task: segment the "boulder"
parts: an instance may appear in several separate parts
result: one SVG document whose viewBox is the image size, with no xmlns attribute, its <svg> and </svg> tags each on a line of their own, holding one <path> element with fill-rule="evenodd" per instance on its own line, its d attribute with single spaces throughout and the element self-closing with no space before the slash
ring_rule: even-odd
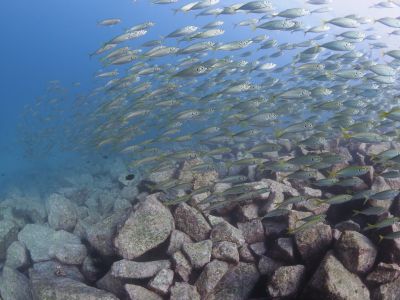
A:
<svg viewBox="0 0 400 300">
<path fill-rule="evenodd" d="M 174 220 L 169 210 L 157 200 L 158 194 L 153 194 L 146 197 L 145 201 L 140 204 L 136 211 L 132 212 L 123 226 L 118 232 L 114 242 L 116 248 L 121 256 L 126 259 L 133 259 L 142 255 L 148 251 L 156 247 L 168 239 L 171 232 L 174 228 Z"/>
<path fill-rule="evenodd" d="M 194 269 L 199 269 L 201 268 L 209 262 L 211 258 L 212 246 L 213 244 L 211 240 L 206 240 L 201 242 L 195 243 L 185 243 L 182 248 L 183 252 L 188 258 L 190 262 Z"/>
<path fill-rule="evenodd" d="M 388 283 L 396 280 L 400 275 L 400 266 L 396 264 L 389 264 L 381 262 L 376 267 L 366 278 L 366 282 L 371 286 L 375 286 Z"/>
<path fill-rule="evenodd" d="M 29 264 L 29 258 L 28 253 L 26 248 L 22 243 L 18 241 L 14 241 L 7 249 L 7 253 L 5 265 L 11 268 L 15 269 L 24 268 L 28 266 Z"/>
<path fill-rule="evenodd" d="M 187 282 L 192 271 L 192 267 L 190 263 L 181 251 L 177 251 L 172 255 L 172 259 L 175 273 L 179 276 L 182 280 Z"/>
<path fill-rule="evenodd" d="M 8 247 L 16 240 L 17 240 L 17 237 L 19 229 L 17 225 L 13 221 L 7 220 L 3 220 L 1 221 L 0 222 L 0 261 L 5 259 L 6 257 Z"/>
<path fill-rule="evenodd" d="M 129 284 L 125 284 L 125 289 L 128 295 L 130 300 L 162 300 L 163 298 L 157 294 L 141 286 L 137 285 Z"/>
<path fill-rule="evenodd" d="M 240 246 L 244 244 L 245 242 L 242 232 L 237 228 L 230 224 L 225 222 L 223 222 L 218 224 L 212 229 L 210 237 L 211 239 L 214 243 L 223 241 L 227 241 L 235 243 Z"/>
<path fill-rule="evenodd" d="M 195 286 L 189 285 L 188 283 L 176 282 L 174 286 L 171 289 L 171 293 L 170 300 L 199 300 L 201 299 L 199 294 Z"/>
<path fill-rule="evenodd" d="M 195 285 L 202 298 L 205 299 L 214 289 L 223 276 L 225 275 L 229 268 L 228 263 L 215 259 L 206 265 L 197 280 Z"/>
<path fill-rule="evenodd" d="M 213 245 L 212 253 L 212 257 L 220 260 L 235 264 L 239 262 L 239 253 L 236 244 L 231 242 L 224 241 L 222 242 L 218 242 Z"/>
<path fill-rule="evenodd" d="M 296 265 L 292 266 L 283 266 L 277 269 L 273 274 L 267 286 L 267 290 L 270 296 L 274 298 L 282 298 L 289 297 L 294 298 L 297 294 L 304 279 L 305 275 L 305 267 L 302 265 Z"/>
<path fill-rule="evenodd" d="M 27 277 L 18 271 L 13 269 L 6 266 L 0 275 L 0 293 L 1 297 L 5 300 L 28 300 L 32 299 L 31 291 L 29 281 Z"/>
<path fill-rule="evenodd" d="M 170 269 L 163 269 L 158 272 L 154 278 L 152 278 L 148 285 L 149 289 L 150 289 L 162 295 L 166 295 L 169 291 L 170 286 L 172 285 L 174 276 L 174 272 Z"/>
<path fill-rule="evenodd" d="M 136 279 L 150 278 L 157 274 L 160 270 L 171 267 L 171 264 L 169 260 L 162 260 L 146 262 L 137 262 L 124 259 L 119 261 L 114 262 L 111 268 L 111 274 L 115 277 L 119 278 Z"/>
<path fill-rule="evenodd" d="M 74 228 L 78 219 L 78 215 L 76 207 L 70 200 L 59 194 L 53 194 L 49 196 L 47 201 L 48 219 L 48 223 L 53 229 L 58 230 L 73 231 Z"/>
</svg>

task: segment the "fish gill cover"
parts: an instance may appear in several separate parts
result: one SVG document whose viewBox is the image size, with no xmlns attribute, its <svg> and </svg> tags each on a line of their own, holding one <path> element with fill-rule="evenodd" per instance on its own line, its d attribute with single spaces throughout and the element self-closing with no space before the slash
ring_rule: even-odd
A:
<svg viewBox="0 0 400 300">
<path fill-rule="evenodd" d="M 73 231 L 77 222 L 66 227 L 50 213 L 55 202 L 53 191 L 75 201 L 86 223 L 94 226 L 98 220 L 132 208 L 138 201 L 142 204 L 108 245 L 101 248 L 89 237 L 83 235 L 103 263 L 102 268 L 107 270 L 110 257 L 117 255 L 130 260 L 140 257 L 166 240 L 139 239 L 127 224 L 137 224 L 140 213 L 155 211 L 163 214 L 165 207 L 174 212 L 176 226 L 204 247 L 210 231 L 213 241 L 244 245 L 240 237 L 218 240 L 218 221 L 212 216 L 220 216 L 239 228 L 255 257 L 265 254 L 261 242 L 283 250 L 274 258 L 291 263 L 305 264 L 308 271 L 314 270 L 321 251 L 310 257 L 303 232 L 325 238 L 318 247 L 328 249 L 336 238 L 339 259 L 351 273 L 348 277 L 362 290 L 348 299 L 364 299 L 369 292 L 356 275 L 371 271 L 378 246 L 398 239 L 400 171 L 400 145 L 399 141 L 400 99 L 398 72 L 400 64 L 400 1 L 342 1 L 319 0 L 297 1 L 254 1 L 244 2 L 212 0 L 188 1 L 168 0 L 137 1 L 128 4 L 132 11 L 100 18 L 94 24 L 98 46 L 86 57 L 98 67 L 91 79 L 77 80 L 68 85 L 61 80 L 49 80 L 44 94 L 25 104 L 17 129 L 18 147 L 40 172 L 21 174 L 2 186 L 5 201 L 0 205 L 0 219 L 6 219 L 6 207 L 20 213 L 24 211 L 16 199 L 26 199 L 29 191 L 31 198 L 46 199 L 48 214 L 29 216 L 29 222 L 40 223 L 47 219 L 52 229 Z M 303 291 L 308 300 L 317 291 L 330 297 L 341 291 L 321 290 L 312 279 L 306 288 L 300 287 L 305 278 L 304 269 L 295 269 L 298 286 L 284 291 L 277 275 L 268 281 L 267 294 L 271 297 L 293 297 Z M 346 253 L 346 242 L 370 251 L 372 262 L 352 262 Z M 199 233 L 187 227 L 185 213 L 195 215 Z M 193 268 L 204 268 L 192 255 L 193 248 L 183 249 Z M 203 297 L 212 292 L 226 300 L 227 290 L 205 291 L 196 283 L 198 291 Z M 262 238 L 252 236 L 250 226 L 262 221 Z M 131 273 L 121 275 L 115 261 L 111 273 L 117 278 L 132 279 Z M 399 262 L 398 254 L 388 253 L 381 262 Z M 349 229 L 360 233 L 339 240 L 340 231 Z M 266 296 L 251 288 L 236 299 L 244 299 L 250 295 Z M 160 291 L 152 287 L 159 295 L 175 294 L 181 288 L 174 284 L 175 290 Z M 212 257 L 237 263 L 239 259 L 216 254 Z M 57 179 L 56 183 L 37 183 L 38 177 Z M 151 244 L 133 249 L 127 240 Z M 295 254 L 286 249 L 292 246 L 294 238 L 299 252 Z M 375 278 L 365 282 L 369 289 L 378 285 Z M 183 280 L 193 283 L 189 276 L 176 271 Z M 277 237 L 289 245 L 274 245 Z M 253 262 L 246 259 L 242 249 L 240 261 Z M 328 254 L 324 263 L 334 263 Z M 326 223 L 335 228 L 334 236 Z M 125 292 L 134 293 L 131 286 Z"/>
</svg>

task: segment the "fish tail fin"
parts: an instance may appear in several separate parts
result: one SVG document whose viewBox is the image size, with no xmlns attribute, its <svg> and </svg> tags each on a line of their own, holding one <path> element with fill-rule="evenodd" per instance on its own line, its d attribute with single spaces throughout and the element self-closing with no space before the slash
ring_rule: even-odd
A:
<svg viewBox="0 0 400 300">
<path fill-rule="evenodd" d="M 275 129 L 275 136 L 276 138 L 280 138 L 284 133 L 284 131 L 282 130 L 277 129 L 276 131 Z"/>
<path fill-rule="evenodd" d="M 330 171 L 328 174 L 328 178 L 336 178 L 337 174 L 337 171 Z"/>
<path fill-rule="evenodd" d="M 382 112 L 380 113 L 379 114 L 379 118 L 382 119 L 386 118 L 389 114 L 389 112 Z"/>
<path fill-rule="evenodd" d="M 358 215 L 362 212 L 359 210 L 353 210 L 353 216 L 352 214 L 353 217 Z"/>
<path fill-rule="evenodd" d="M 379 244 L 380 244 L 384 238 L 384 236 L 383 235 L 379 235 L 378 245 Z"/>
<path fill-rule="evenodd" d="M 324 203 L 326 202 L 321 199 L 314 199 L 314 201 L 318 204 L 316 205 L 320 205 Z"/>
<path fill-rule="evenodd" d="M 350 139 L 352 136 L 346 129 L 341 127 L 342 137 L 345 139 Z"/>
<path fill-rule="evenodd" d="M 251 26 L 252 31 L 255 31 L 257 28 L 253 23 Z"/>
</svg>

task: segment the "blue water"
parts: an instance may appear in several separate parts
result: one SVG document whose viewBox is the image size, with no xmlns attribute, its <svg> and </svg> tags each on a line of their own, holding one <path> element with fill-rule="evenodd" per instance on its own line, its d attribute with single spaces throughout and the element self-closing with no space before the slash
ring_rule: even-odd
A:
<svg viewBox="0 0 400 300">
<path fill-rule="evenodd" d="M 62 87 L 68 90 L 67 100 L 71 102 L 77 94 L 88 94 L 95 85 L 93 75 L 100 67 L 97 58 L 90 59 L 88 54 L 100 47 L 104 42 L 121 33 L 123 29 L 151 20 L 157 24 L 146 36 L 146 40 L 157 39 L 178 28 L 188 25 L 202 25 L 215 20 L 213 16 L 194 18 L 194 14 L 173 13 L 172 8 L 180 7 L 189 1 L 180 1 L 172 5 L 152 5 L 150 1 L 140 0 L 134 2 L 126 0 L 87 0 L 83 1 L 59 0 L 20 1 L 3 0 L 0 15 L 1 40 L 0 57 L 1 74 L 0 97 L 0 192 L 4 192 L 8 185 L 23 185 L 40 182 L 44 185 L 75 165 L 81 165 L 89 158 L 63 148 L 52 151 L 51 155 L 29 155 L 21 142 L 24 136 L 18 127 L 21 123 L 21 114 L 27 104 L 33 105 L 37 98 L 46 94 L 47 83 L 51 80 L 59 80 Z M 389 15 L 396 15 L 396 10 L 370 10 L 368 7 L 377 1 L 364 1 L 362 6 L 358 8 L 359 0 L 350 1 L 338 0 L 331 5 L 334 12 L 324 16 L 332 18 L 336 14 L 353 13 L 356 5 L 358 14 L 379 17 Z M 226 22 L 225 26 L 230 27 L 220 40 L 228 41 L 244 39 L 249 35 L 249 28 L 238 28 L 232 31 L 230 25 L 250 17 L 243 14 L 232 16 L 224 16 L 217 18 Z M 274 38 L 278 38 L 280 43 L 300 41 L 304 38 L 301 33 L 297 34 L 275 32 L 267 34 Z M 122 23 L 114 27 L 100 27 L 95 24 L 100 20 L 113 17 L 122 19 Z M 59 113 L 55 125 L 68 124 L 68 113 Z M 281 66 L 289 61 L 288 56 L 284 56 L 273 61 Z M 274 1 L 278 10 L 286 7 L 286 2 Z M 227 6 L 238 1 L 223 0 L 218 6 Z M 140 39 L 129 44 L 133 49 L 144 41 Z M 22 128 L 22 132 L 40 125 L 31 124 Z M 293 8 L 302 1 L 289 1 Z M 103 153 L 92 153 L 91 159 L 95 159 Z M 62 130 L 58 139 L 63 140 Z M 313 21 L 309 20 L 309 25 L 315 25 Z M 65 110 L 70 109 L 67 101 Z M 257 34 L 266 33 L 259 30 Z"/>
</svg>

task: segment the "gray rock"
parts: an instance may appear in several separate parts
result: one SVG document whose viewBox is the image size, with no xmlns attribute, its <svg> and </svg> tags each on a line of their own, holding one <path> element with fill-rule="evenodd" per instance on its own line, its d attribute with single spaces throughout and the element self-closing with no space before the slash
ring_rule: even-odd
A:
<svg viewBox="0 0 400 300">
<path fill-rule="evenodd" d="M 30 281 L 32 289 L 33 299 L 67 300 L 67 299 L 82 300 L 94 299 L 99 300 L 118 300 L 118 298 L 112 294 L 96 288 L 88 286 L 80 282 L 64 277 L 49 277 L 43 276 L 34 272 L 30 272 Z"/>
<path fill-rule="evenodd" d="M 260 219 L 255 219 L 250 221 L 242 223 L 238 223 L 237 225 L 239 229 L 242 233 L 246 243 L 250 244 L 258 242 L 263 242 L 265 238 L 265 235 L 263 225 Z"/>
<path fill-rule="evenodd" d="M 0 210 L 3 208 L 10 208 L 14 214 L 30 222 L 39 223 L 44 223 L 46 219 L 47 215 L 46 210 L 40 198 L 36 199 L 31 199 L 20 197 L 13 197 L 5 200 L 0 203 Z"/>
<path fill-rule="evenodd" d="M 199 241 L 207 239 L 211 230 L 211 227 L 201 213 L 196 209 L 190 206 L 185 203 L 182 203 L 175 209 L 174 214 L 175 222 L 177 229 L 178 229 L 184 232 L 194 239 L 195 241 Z"/>
<path fill-rule="evenodd" d="M 174 286 L 171 289 L 171 293 L 170 300 L 199 300 L 201 299 L 199 294 L 195 286 L 190 285 L 187 283 L 176 282 Z"/>
<path fill-rule="evenodd" d="M 133 203 L 133 200 L 138 196 L 139 192 L 137 188 L 138 187 L 131 185 L 133 186 L 126 186 L 122 189 L 120 194 L 123 198 L 128 200 L 129 202 Z"/>
<path fill-rule="evenodd" d="M 86 231 L 87 239 L 91 246 L 99 253 L 103 256 L 111 256 L 115 255 L 115 250 L 113 244 L 113 240 L 117 232 L 117 228 L 125 222 L 129 215 L 130 211 L 125 212 L 117 212 L 106 218 L 98 222 L 93 225 L 88 227 Z"/>
<path fill-rule="evenodd" d="M 113 207 L 113 211 L 116 212 L 121 211 L 125 211 L 131 208 L 132 206 L 132 205 L 128 200 L 121 198 L 119 198 L 115 200 Z"/>
<path fill-rule="evenodd" d="M 363 274 L 369 271 L 373 267 L 377 253 L 377 250 L 374 244 L 365 236 L 355 231 L 344 231 L 339 240 L 335 245 L 335 251 L 339 259 L 346 268 L 350 271 L 354 273 Z"/>
<path fill-rule="evenodd" d="M 157 294 L 141 286 L 137 285 L 129 284 L 125 284 L 125 289 L 128 295 L 130 300 L 162 300 L 163 298 Z"/>
<path fill-rule="evenodd" d="M 84 282 L 85 278 L 79 271 L 78 267 L 69 265 L 64 265 L 58 262 L 54 261 L 48 261 L 44 262 L 40 262 L 34 264 L 32 269 L 35 273 L 45 277 L 52 277 L 56 276 L 59 277 L 64 277 L 72 279 L 76 281 Z"/>
<path fill-rule="evenodd" d="M 239 250 L 239 256 L 241 261 L 246 262 L 250 262 L 248 263 L 255 262 L 255 260 L 256 260 L 251 251 L 249 247 L 250 246 L 246 244 L 241 246 L 240 246 L 238 250 Z"/>
<path fill-rule="evenodd" d="M 190 262 L 189 262 L 181 251 L 178 251 L 173 254 L 172 259 L 175 272 L 182 280 L 187 282 L 189 279 L 192 269 Z"/>
<path fill-rule="evenodd" d="M 243 245 L 245 242 L 242 232 L 237 228 L 227 223 L 224 222 L 217 225 L 212 229 L 210 237 L 213 242 L 216 242 L 227 241 L 235 243 L 238 245 Z"/>
<path fill-rule="evenodd" d="M 100 277 L 101 271 L 96 265 L 92 257 L 88 256 L 83 260 L 82 267 L 81 266 L 82 273 L 87 281 L 91 283 L 92 282 L 94 282 Z"/>
<path fill-rule="evenodd" d="M 4 300 L 28 300 L 32 299 L 32 297 L 28 278 L 24 275 L 16 270 L 13 269 L 6 266 L 3 270 L 0 276 L 0 294 Z"/>
<path fill-rule="evenodd" d="M 339 230 L 343 232 L 344 231 L 348 230 L 353 231 L 357 231 L 358 233 L 361 229 L 359 224 L 351 220 L 347 220 L 336 224 L 334 228 Z"/>
<path fill-rule="evenodd" d="M 399 278 L 395 280 L 395 281 L 384 284 L 373 290 L 371 294 L 371 299 L 374 300 L 396 300 L 400 299 L 400 278 Z"/>
<path fill-rule="evenodd" d="M 191 238 L 185 233 L 181 231 L 177 230 L 173 230 L 171 234 L 168 247 L 167 252 L 168 255 L 172 255 L 177 251 L 181 250 L 183 244 L 192 242 Z"/>
<path fill-rule="evenodd" d="M 146 262 L 137 262 L 124 259 L 119 261 L 114 262 L 111 268 L 111 273 L 114 277 L 121 278 L 137 279 L 148 278 L 152 277 L 157 274 L 160 270 L 171 267 L 171 264 L 169 260 L 162 260 Z"/>
<path fill-rule="evenodd" d="M 246 263 L 240 262 L 238 265 L 230 269 L 218 283 L 214 290 L 214 292 L 209 296 L 208 300 L 226 299 L 233 300 L 243 300 L 247 299 L 255 286 L 259 278 L 259 273 L 255 265 L 251 263 Z"/>
<path fill-rule="evenodd" d="M 5 265 L 11 268 L 15 269 L 24 268 L 28 266 L 29 264 L 29 260 L 28 253 L 26 248 L 22 243 L 18 241 L 14 241 L 7 249 L 7 253 Z"/>
<path fill-rule="evenodd" d="M 307 264 L 313 265 L 319 262 L 324 255 L 331 244 L 332 240 L 332 231 L 329 225 L 319 223 L 311 227 L 299 232 L 295 233 L 295 242 L 298 250 L 301 256 L 306 263 Z"/>
<path fill-rule="evenodd" d="M 182 248 L 183 252 L 188 258 L 190 262 L 194 269 L 199 269 L 201 268 L 209 262 L 210 262 L 211 257 L 212 247 L 213 244 L 211 240 L 200 241 L 202 242 L 192 243 L 185 243 Z"/>
<path fill-rule="evenodd" d="M 276 270 L 282 266 L 284 264 L 271 258 L 267 256 L 261 256 L 261 257 L 258 263 L 258 269 L 261 275 L 272 276 L 272 275 Z"/>
<path fill-rule="evenodd" d="M 45 261 L 51 259 L 48 252 L 49 248 L 53 244 L 52 240 L 55 232 L 52 228 L 46 226 L 35 224 L 28 224 L 19 232 L 18 236 L 18 240 L 24 244 L 28 250 L 33 261 L 36 262 Z"/>
<path fill-rule="evenodd" d="M 394 281 L 400 276 L 400 266 L 396 264 L 389 264 L 381 262 L 376 267 L 366 278 L 366 283 L 367 283 L 372 286 L 375 286 L 383 284 Z"/>
<path fill-rule="evenodd" d="M 48 223 L 53 229 L 58 230 L 73 231 L 77 221 L 78 217 L 77 210 L 74 204 L 70 200 L 59 194 L 51 194 L 47 201 L 48 217 Z"/>
<path fill-rule="evenodd" d="M 263 223 L 265 234 L 266 239 L 271 239 L 275 238 L 279 236 L 287 231 L 288 227 L 284 222 L 274 221 L 265 219 L 262 223 Z"/>
<path fill-rule="evenodd" d="M 212 257 L 217 259 L 235 264 L 239 262 L 239 253 L 236 244 L 231 242 L 224 241 L 222 242 L 218 242 L 213 245 L 212 253 Z"/>
<path fill-rule="evenodd" d="M 294 246 L 293 239 L 289 237 L 290 238 L 278 238 L 274 243 L 271 250 L 271 256 L 276 259 L 285 261 L 291 263 L 295 261 L 294 248 Z"/>
<path fill-rule="evenodd" d="M 305 273 L 305 267 L 302 265 L 296 265 L 292 266 L 284 266 L 277 269 L 274 273 L 267 286 L 267 290 L 270 296 L 274 298 L 290 297 L 293 298 L 296 296 L 302 283 L 304 279 Z"/>
<path fill-rule="evenodd" d="M 170 286 L 172 285 L 174 276 L 174 272 L 170 269 L 161 269 L 156 275 L 149 283 L 148 285 L 149 289 L 150 289 L 162 295 L 166 295 L 169 291 Z"/>
<path fill-rule="evenodd" d="M 124 279 L 114 277 L 111 273 L 111 271 L 109 271 L 101 278 L 96 282 L 96 287 L 102 290 L 108 291 L 109 292 L 117 296 L 121 299 L 125 299 L 126 297 L 125 283 Z"/>
<path fill-rule="evenodd" d="M 208 295 L 212 292 L 219 282 L 229 269 L 229 265 L 225 261 L 213 260 L 205 266 L 202 272 L 196 281 L 195 285 L 202 298 L 206 299 Z"/>
<path fill-rule="evenodd" d="M 250 248 L 255 255 L 260 256 L 265 254 L 267 250 L 264 242 L 257 242 L 259 243 L 254 243 L 249 245 Z"/>
<path fill-rule="evenodd" d="M 174 220 L 169 210 L 157 200 L 158 194 L 148 195 L 143 203 L 140 204 L 136 211 L 133 212 L 119 231 L 115 239 L 114 244 L 121 256 L 127 259 L 133 259 L 142 255 L 148 251 L 156 247 L 165 241 L 166 241 L 174 227 Z"/>
<path fill-rule="evenodd" d="M 5 259 L 6 257 L 8 247 L 16 240 L 17 240 L 17 237 L 19 229 L 17 225 L 13 221 L 7 220 L 3 220 L 1 221 L 0 222 L 0 261 Z"/>
<path fill-rule="evenodd" d="M 258 205 L 257 205 L 253 203 L 249 203 L 251 204 L 247 204 L 239 206 L 238 205 L 237 211 L 238 219 L 242 222 L 249 221 L 258 218 L 258 214 L 259 210 Z"/>
<path fill-rule="evenodd" d="M 350 273 L 332 253 L 328 253 L 323 260 L 307 285 L 303 294 L 303 299 L 318 300 L 324 299 L 341 300 L 364 300 L 369 299 L 370 295 L 368 290 L 357 275 Z"/>
<path fill-rule="evenodd" d="M 50 246 L 49 251 L 49 257 L 55 258 L 59 261 L 64 264 L 73 265 L 81 265 L 86 257 L 87 255 L 87 251 L 86 247 L 82 244 L 72 244 L 67 243 L 63 244 L 55 244 Z"/>
</svg>

